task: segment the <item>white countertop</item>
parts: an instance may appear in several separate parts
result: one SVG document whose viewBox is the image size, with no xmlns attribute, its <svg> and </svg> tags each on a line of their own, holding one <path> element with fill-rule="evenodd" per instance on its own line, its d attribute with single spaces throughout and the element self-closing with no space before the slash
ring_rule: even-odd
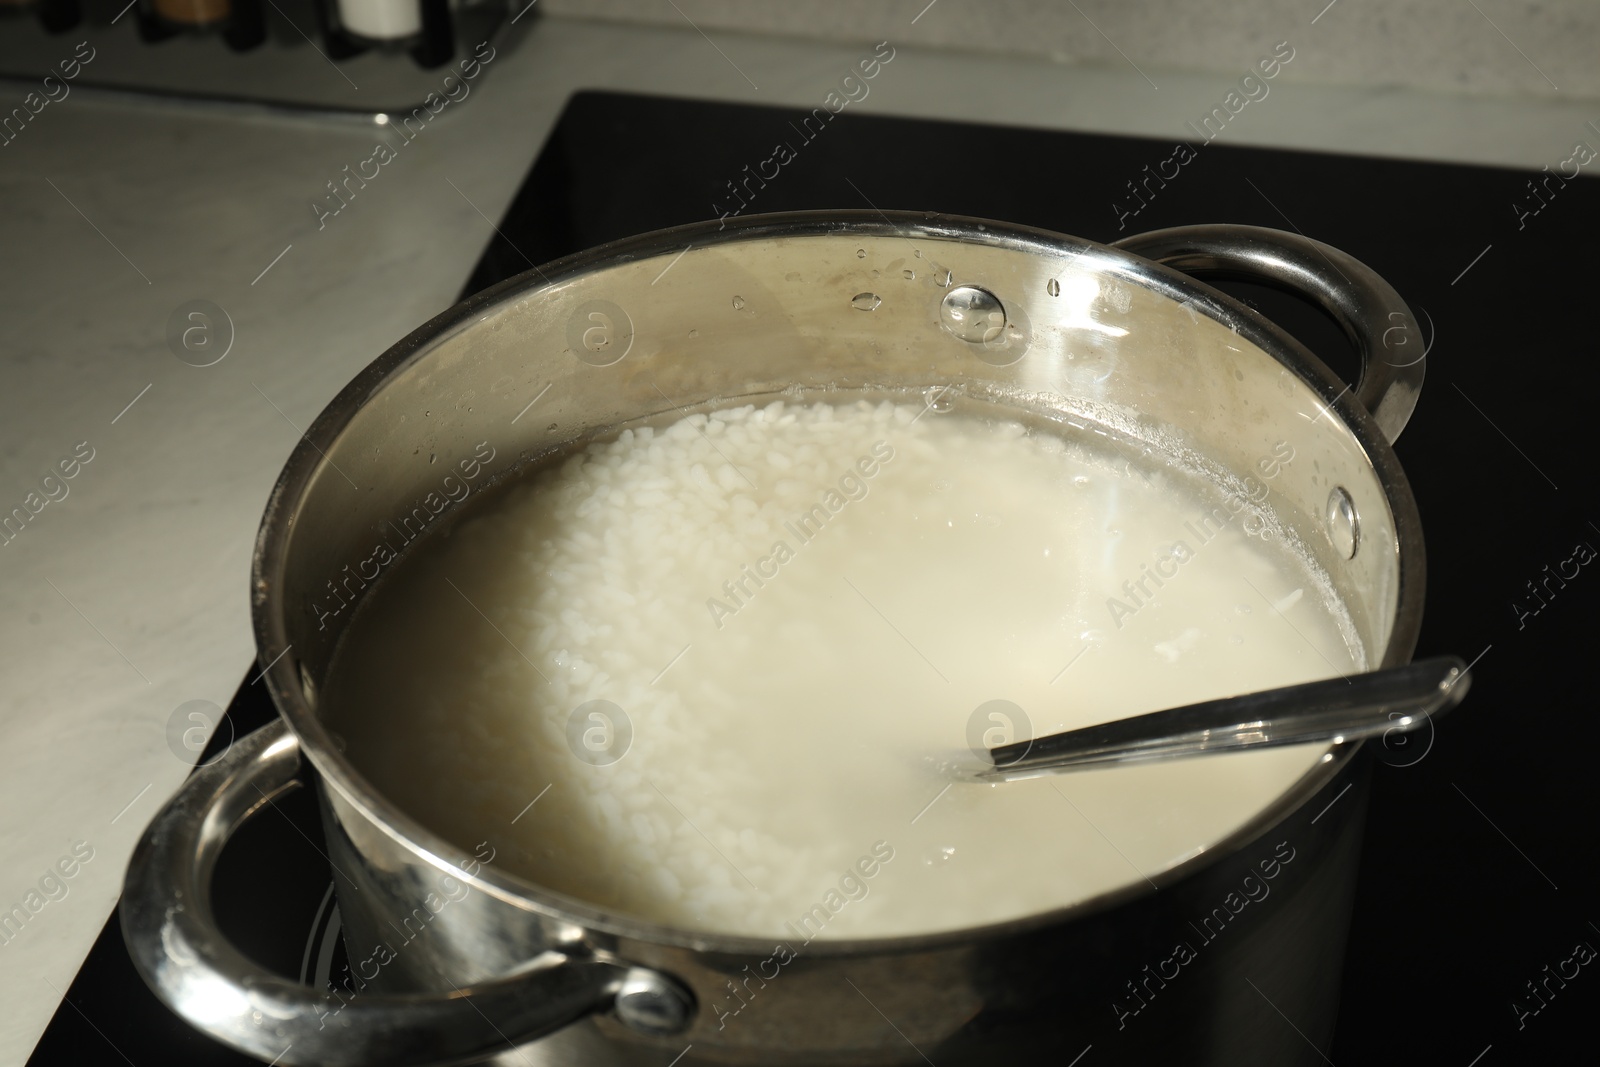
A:
<svg viewBox="0 0 1600 1067">
<path fill-rule="evenodd" d="M 5 664 L 0 714 L 0 912 L 19 902 L 79 840 L 94 853 L 0 952 L 0 1064 L 23 1063 L 113 907 L 125 862 L 144 825 L 189 769 L 167 745 L 167 723 L 180 704 L 201 698 L 225 706 L 253 657 L 246 586 L 252 538 L 269 488 L 299 433 L 344 383 L 387 346 L 451 302 L 513 195 L 571 91 L 605 87 L 759 103 L 816 106 L 862 47 L 714 33 L 724 58 L 697 31 L 527 18 L 465 103 L 450 108 L 319 233 L 310 205 L 344 166 L 370 156 L 375 132 L 349 123 L 220 114 L 78 94 L 43 111 L 0 156 L 6 258 L 0 269 L 0 512 L 21 505 L 57 461 L 86 441 L 94 457 L 0 552 L 0 642 Z M 1600 109 L 1594 101 L 1514 101 L 1280 83 L 1218 140 L 1530 167 L 1561 161 Z M 902 48 L 858 110 L 1170 137 L 1228 90 L 1229 78 L 1148 70 L 1159 90 L 1127 66 L 1086 67 Z M 177 305 L 199 297 L 223 306 L 237 327 L 233 350 L 213 367 L 186 366 L 167 349 L 165 323 Z M 1295 47 L 1318 48 L 1314 26 Z"/>
</svg>

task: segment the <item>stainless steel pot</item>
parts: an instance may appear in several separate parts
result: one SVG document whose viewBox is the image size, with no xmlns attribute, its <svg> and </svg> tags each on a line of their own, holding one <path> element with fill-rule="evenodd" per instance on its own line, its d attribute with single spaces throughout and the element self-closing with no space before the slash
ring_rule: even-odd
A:
<svg viewBox="0 0 1600 1067">
<path fill-rule="evenodd" d="M 1263 506 L 1327 573 L 1374 668 L 1408 661 L 1421 623 L 1424 557 L 1416 505 L 1390 446 L 1414 407 L 1423 374 L 1422 343 L 1406 304 L 1372 271 L 1334 248 L 1284 232 L 1234 226 L 1189 227 L 1136 236 L 1111 247 L 1018 226 L 931 215 L 835 212 L 758 217 L 652 233 L 561 260 L 479 294 L 421 327 L 362 372 L 317 419 L 292 455 L 268 503 L 255 554 L 251 594 L 261 663 L 283 720 L 235 744 L 224 759 L 195 773 L 151 824 L 128 869 L 122 907 L 123 932 L 141 974 L 172 1010 L 223 1042 L 275 1064 L 471 1063 L 552 1033 L 505 1062 L 549 1064 L 1020 1062 L 1032 1054 L 1066 1062 L 1092 1044 L 1095 1062 L 1317 1063 L 1331 1033 L 1369 766 L 1356 746 L 1341 746 L 1252 822 L 1215 847 L 1140 884 L 1067 908 L 980 929 L 869 941 L 813 941 L 772 975 L 773 941 L 676 930 L 599 910 L 477 862 L 378 795 L 342 754 L 317 714 L 317 698 L 380 524 L 406 517 L 480 441 L 493 443 L 487 474 L 501 477 L 626 421 L 794 390 L 874 389 L 967 399 L 1102 426 L 1238 478 L 1282 439 L 1298 453 Z M 208 900 L 210 871 L 231 833 L 270 799 L 303 782 L 317 782 L 355 978 L 340 992 L 309 989 L 263 970 L 219 937 Z M 1363 358 L 1354 389 L 1278 328 L 1190 275 L 1246 277 L 1303 295 L 1336 318 Z M 1242 878 L 1268 879 L 1271 895 L 1235 914 Z"/>
</svg>

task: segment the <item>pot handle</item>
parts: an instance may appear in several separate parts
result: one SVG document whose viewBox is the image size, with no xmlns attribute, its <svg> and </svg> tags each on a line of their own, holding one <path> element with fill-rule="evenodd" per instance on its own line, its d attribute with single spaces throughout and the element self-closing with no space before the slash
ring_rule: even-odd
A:
<svg viewBox="0 0 1600 1067">
<path fill-rule="evenodd" d="M 1111 245 L 1197 277 L 1216 277 L 1264 284 L 1308 300 L 1329 313 L 1358 352 L 1362 367 L 1354 388 L 1355 398 L 1369 411 L 1389 443 L 1399 438 L 1415 407 L 1424 376 L 1425 354 L 1420 332 L 1404 300 L 1380 275 L 1345 252 L 1301 235 L 1269 228 L 1232 224 L 1211 224 L 1169 228 L 1129 236 Z"/>
<path fill-rule="evenodd" d="M 135 850 L 126 873 L 120 909 L 123 938 L 144 981 L 169 1008 L 192 1025 L 234 1049 L 272 1063 L 340 1067 L 468 1063 L 554 1031 L 592 1013 L 612 1008 L 632 1028 L 658 1034 L 680 1030 L 692 1015 L 692 997 L 669 977 L 624 963 L 546 952 L 524 970 L 448 993 L 364 994 L 348 1000 L 273 974 L 248 959 L 220 934 L 211 911 L 211 877 L 219 854 L 234 830 L 276 797 L 301 785 L 299 742 L 279 720 L 238 741 L 221 759 L 196 771 L 153 820 Z"/>
</svg>

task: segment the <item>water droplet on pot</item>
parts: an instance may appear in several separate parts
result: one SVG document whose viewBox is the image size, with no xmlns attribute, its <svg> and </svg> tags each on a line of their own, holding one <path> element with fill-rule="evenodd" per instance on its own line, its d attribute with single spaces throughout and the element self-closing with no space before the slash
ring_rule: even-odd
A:
<svg viewBox="0 0 1600 1067">
<path fill-rule="evenodd" d="M 911 269 L 906 269 L 902 272 L 904 278 L 909 281 L 915 280 L 915 271 Z"/>
<path fill-rule="evenodd" d="M 862 292 L 853 297 L 851 303 L 855 309 L 863 311 L 871 311 L 876 309 L 882 302 L 878 295 L 870 292 Z"/>
<path fill-rule="evenodd" d="M 856 254 L 857 258 L 864 259 L 867 254 L 866 250 L 863 248 L 859 248 Z"/>
<path fill-rule="evenodd" d="M 1060 284 L 1057 279 L 1053 278 L 1047 282 L 1047 291 L 1050 296 L 1055 297 L 1060 295 Z"/>
<path fill-rule="evenodd" d="M 745 306 L 745 301 L 741 296 L 735 295 L 732 299 L 732 307 L 736 310 L 742 310 Z"/>
</svg>

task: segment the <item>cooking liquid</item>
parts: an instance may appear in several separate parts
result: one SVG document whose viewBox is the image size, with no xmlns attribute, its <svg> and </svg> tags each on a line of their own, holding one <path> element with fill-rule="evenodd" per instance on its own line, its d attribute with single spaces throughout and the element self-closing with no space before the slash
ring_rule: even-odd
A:
<svg viewBox="0 0 1600 1067">
<path fill-rule="evenodd" d="M 1363 669 L 1332 597 L 1251 506 L 1103 434 L 1062 434 L 910 404 L 749 406 L 621 433 L 482 500 L 442 535 L 425 539 L 368 595 L 341 646 L 320 706 L 360 771 L 413 816 L 468 851 L 488 841 L 500 867 L 604 909 L 692 929 L 802 939 L 915 934 L 1017 918 L 1133 884 L 1211 846 L 1273 801 L 1322 757 L 1324 746 L 1303 746 L 1083 771 L 1008 784 L 951 784 L 933 765 L 953 753 L 1188 703 Z M 1269 462 L 1293 464 L 1287 444 Z"/>
</svg>

